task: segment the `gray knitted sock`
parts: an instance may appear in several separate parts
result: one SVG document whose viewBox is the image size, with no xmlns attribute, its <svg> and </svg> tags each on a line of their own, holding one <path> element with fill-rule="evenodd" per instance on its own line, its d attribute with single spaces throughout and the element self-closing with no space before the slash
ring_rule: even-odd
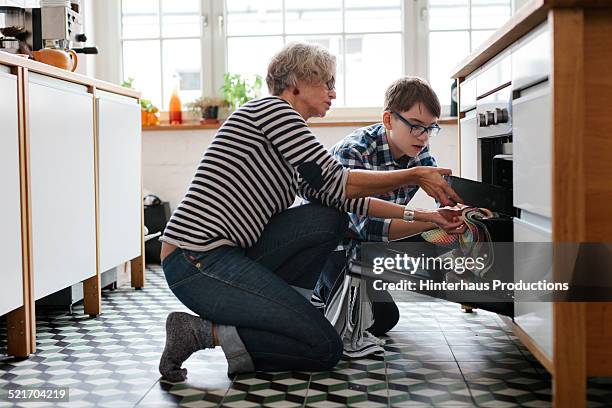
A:
<svg viewBox="0 0 612 408">
<path fill-rule="evenodd" d="M 182 363 L 193 353 L 204 348 L 214 348 L 214 344 L 212 332 L 212 323 L 197 316 L 181 312 L 173 312 L 168 315 L 166 322 L 166 342 L 164 350 L 160 360 L 159 370 L 163 377 L 172 382 L 177 382 L 184 381 L 187 376 L 187 370 L 181 367 Z"/>
</svg>

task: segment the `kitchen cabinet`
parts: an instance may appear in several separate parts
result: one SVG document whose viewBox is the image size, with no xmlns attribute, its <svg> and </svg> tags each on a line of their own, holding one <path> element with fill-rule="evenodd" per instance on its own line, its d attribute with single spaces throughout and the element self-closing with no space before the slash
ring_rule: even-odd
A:
<svg viewBox="0 0 612 408">
<path fill-rule="evenodd" d="M 521 218 L 514 218 L 514 239 L 516 243 L 514 250 L 515 281 L 533 281 L 543 279 L 553 281 L 552 272 L 553 248 L 551 241 L 550 220 L 524 213 Z M 553 312 L 552 303 L 548 301 L 535 301 L 531 302 L 524 299 L 516 299 L 514 306 L 514 322 L 541 348 L 548 358 L 552 358 L 553 350 Z"/>
<path fill-rule="evenodd" d="M 141 236 L 140 232 L 142 203 L 140 191 L 141 179 L 141 139 L 140 106 L 135 99 L 115 95 L 101 91 L 96 93 L 98 139 L 100 228 L 100 269 L 104 271 L 138 256 L 141 250 Z"/>
<path fill-rule="evenodd" d="M 552 205 L 551 200 L 552 189 L 551 160 L 552 151 L 551 136 L 552 122 L 550 84 L 546 81 L 535 86 L 520 91 L 520 97 L 513 100 L 512 104 L 514 121 L 513 126 L 513 201 L 515 207 L 550 218 Z"/>
<path fill-rule="evenodd" d="M 508 115 L 513 146 L 513 203 L 517 210 L 513 228 L 515 244 L 515 278 L 537 276 L 560 282 L 572 272 L 577 253 L 574 249 L 566 250 L 566 243 L 606 243 L 612 241 L 612 159 L 612 117 L 607 112 L 607 99 L 612 89 L 609 73 L 612 62 L 612 49 L 609 45 L 609 33 L 612 28 L 612 4 L 589 0 L 529 0 L 515 15 L 457 67 L 452 76 L 458 80 L 459 100 L 462 92 L 473 88 L 472 82 L 477 81 L 477 103 L 487 97 L 479 83 L 479 76 L 490 62 L 510 53 L 512 102 Z M 585 302 L 515 302 L 514 320 L 508 323 L 516 335 L 552 375 L 553 407 L 586 407 L 586 380 L 588 376 L 612 376 L 612 332 L 609 324 L 612 319 L 611 302 Z M 574 275 L 572 282 L 583 282 L 588 276 Z M 590 270 L 588 275 L 607 274 L 606 270 Z M 458 135 L 463 144 L 464 135 Z M 470 82 L 466 89 L 461 85 Z"/>
<path fill-rule="evenodd" d="M 19 138 L 17 100 L 17 76 L 10 73 L 8 67 L 0 66 L 0 121 L 2 128 L 0 135 L 0 188 L 2 195 L 0 202 L 0 213 L 2 217 L 2 233 L 0 233 L 0 246 L 2 265 L 0 292 L 0 315 L 5 314 L 23 305 L 24 301 L 23 286 L 22 243 L 19 156 Z"/>
<path fill-rule="evenodd" d="M 474 109 L 465 114 L 465 117 L 460 120 L 460 132 L 461 136 L 460 145 L 461 158 L 460 163 L 460 171 L 461 177 L 476 181 L 480 179 L 479 162 L 479 147 L 477 139 L 477 123 L 476 110 Z"/>
<path fill-rule="evenodd" d="M 85 86 L 73 84 L 31 73 L 29 83 L 29 136 L 32 237 L 32 247 L 35 299 L 39 299 L 61 289 L 96 275 L 96 231 L 94 155 L 93 98 Z"/>
<path fill-rule="evenodd" d="M 36 351 L 35 300 L 82 282 L 85 313 L 95 317 L 102 312 L 101 297 L 102 273 L 125 262 L 131 263 L 132 287 L 144 287 L 144 243 L 142 218 L 141 143 L 139 92 L 5 53 L 0 53 L 0 165 L 2 170 L 0 210 L 3 216 L 3 232 L 0 236 L 3 266 L 0 293 L 0 315 L 6 314 L 7 328 L 7 353 L 17 357 L 26 357 Z"/>
</svg>

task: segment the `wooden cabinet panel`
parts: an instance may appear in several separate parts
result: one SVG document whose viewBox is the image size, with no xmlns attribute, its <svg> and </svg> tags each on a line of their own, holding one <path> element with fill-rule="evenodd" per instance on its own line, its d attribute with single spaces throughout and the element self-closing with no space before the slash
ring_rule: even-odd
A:
<svg viewBox="0 0 612 408">
<path fill-rule="evenodd" d="M 2 261 L 2 267 L 0 273 L 0 316 L 23 305 L 22 245 L 21 226 L 19 158 L 19 144 L 17 98 L 17 77 L 0 69 L 0 122 L 1 126 L 0 139 L 0 190 L 2 194 L 0 201 L 0 213 L 2 217 L 2 231 L 0 235 L 0 257 Z"/>
</svg>

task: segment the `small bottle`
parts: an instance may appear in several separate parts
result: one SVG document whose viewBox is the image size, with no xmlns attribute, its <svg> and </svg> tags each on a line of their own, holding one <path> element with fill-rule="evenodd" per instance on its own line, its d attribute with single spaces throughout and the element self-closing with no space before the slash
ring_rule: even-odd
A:
<svg viewBox="0 0 612 408">
<path fill-rule="evenodd" d="M 169 104 L 169 121 L 171 125 L 178 125 L 182 124 L 182 104 L 178 94 L 178 86 L 175 87 L 171 96 Z"/>
</svg>

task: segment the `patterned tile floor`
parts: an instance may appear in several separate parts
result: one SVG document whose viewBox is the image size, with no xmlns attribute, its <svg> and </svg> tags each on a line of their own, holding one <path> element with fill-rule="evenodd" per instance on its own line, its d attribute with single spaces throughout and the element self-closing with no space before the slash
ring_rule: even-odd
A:
<svg viewBox="0 0 612 408">
<path fill-rule="evenodd" d="M 38 317 L 37 352 L 27 360 L 17 361 L 5 356 L 6 332 L 4 324 L 0 330 L 0 407 L 11 406 L 7 400 L 8 389 L 20 386 L 64 386 L 70 388 L 70 402 L 56 405 L 70 407 L 173 407 L 228 407 L 235 408 L 258 407 L 282 408 L 299 407 L 325 408 L 342 407 L 547 407 L 551 405 L 550 376 L 496 315 L 482 311 L 471 314 L 462 313 L 458 305 L 440 301 L 400 302 L 401 322 L 387 337 L 386 354 L 377 358 L 342 361 L 332 372 L 312 373 L 304 372 L 260 373 L 227 378 L 225 362 L 220 348 L 195 353 L 186 364 L 190 374 L 187 382 L 174 384 L 160 381 L 157 366 L 164 341 L 164 322 L 168 311 L 184 309 L 168 289 L 160 269 L 155 267 L 148 271 L 146 290 L 138 291 L 125 287 L 103 293 L 103 314 L 95 319 L 82 315 L 82 306 L 74 307 L 74 314 L 58 313 Z M 589 407 L 612 407 L 612 380 L 599 378 L 589 380 Z M 32 402 L 19 405 L 26 407 L 51 406 Z"/>
</svg>

